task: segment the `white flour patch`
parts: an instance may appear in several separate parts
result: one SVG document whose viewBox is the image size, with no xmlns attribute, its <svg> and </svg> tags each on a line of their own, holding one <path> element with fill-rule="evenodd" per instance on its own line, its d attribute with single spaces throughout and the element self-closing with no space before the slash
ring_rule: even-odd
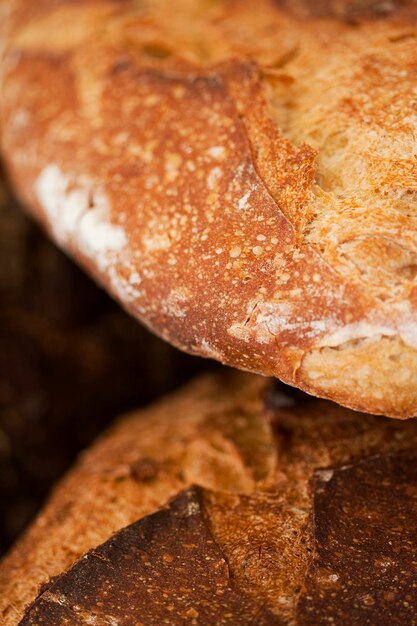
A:
<svg viewBox="0 0 417 626">
<path fill-rule="evenodd" d="M 124 230 L 120 226 L 116 226 L 107 221 L 108 210 L 98 205 L 95 208 L 91 209 L 82 216 L 79 225 L 79 237 L 78 242 L 84 253 L 91 257 L 96 259 L 100 269 L 104 269 L 109 260 L 109 255 L 116 252 L 123 250 L 127 243 L 127 239 Z"/>
<path fill-rule="evenodd" d="M 319 346 L 334 347 L 339 346 L 352 340 L 369 338 L 382 335 L 387 336 L 393 336 L 397 334 L 395 329 L 386 325 L 375 324 L 365 321 L 346 325 L 338 329 L 334 332 L 325 336 L 319 344 Z"/>
<path fill-rule="evenodd" d="M 335 347 L 354 340 L 367 339 L 377 339 L 382 336 L 387 337 L 393 337 L 398 336 L 408 345 L 413 348 L 417 348 L 417 314 L 412 308 L 409 302 L 404 301 L 390 304 L 375 311 L 369 312 L 368 319 L 355 323 L 349 324 L 339 328 L 323 337 L 318 345 L 323 346 Z"/>
<path fill-rule="evenodd" d="M 251 195 L 252 191 L 250 190 L 241 197 L 238 202 L 238 209 L 240 210 L 244 209 L 248 207 L 248 201 Z"/>
<path fill-rule="evenodd" d="M 172 290 L 171 292 L 165 301 L 161 303 L 163 311 L 167 314 L 173 317 L 182 318 L 186 318 L 186 310 L 185 306 L 189 301 L 188 294 L 183 291 L 179 289 L 177 290 Z"/>
<path fill-rule="evenodd" d="M 222 175 L 222 170 L 218 167 L 214 167 L 210 172 L 207 178 L 207 187 L 211 190 L 212 190 L 216 187 L 218 180 Z"/>
<path fill-rule="evenodd" d="M 289 302 L 251 302 L 247 310 L 247 319 L 244 324 L 240 323 L 233 324 L 228 330 L 229 334 L 244 341 L 251 341 L 254 337 L 257 342 L 265 344 L 274 342 L 276 337 L 284 332 L 295 331 L 298 335 L 307 337 L 311 339 L 319 338 L 326 332 L 335 329 L 336 323 L 332 317 L 321 319 L 305 320 L 299 317 L 295 317 L 293 303 Z"/>
<path fill-rule="evenodd" d="M 46 213 L 55 235 L 60 243 L 66 243 L 74 234 L 75 230 L 80 218 L 88 206 L 88 190 L 82 186 L 75 188 L 70 188 L 70 181 L 68 177 L 63 174 L 57 165 L 48 165 L 42 171 L 35 184 L 35 188 L 37 195 L 39 201 Z"/>
<path fill-rule="evenodd" d="M 117 266 L 110 266 L 108 272 L 113 290 L 121 302 L 133 302 L 138 300 L 143 295 L 139 287 L 140 282 L 133 281 L 131 276 L 126 277 L 118 271 Z"/>
<path fill-rule="evenodd" d="M 223 357 L 224 356 L 205 339 L 201 339 L 201 347 L 204 352 L 205 355 L 215 360 L 217 360 L 222 361 Z"/>
<path fill-rule="evenodd" d="M 106 195 L 93 185 L 92 181 L 86 178 L 73 179 L 63 173 L 58 165 L 52 164 L 45 167 L 34 184 L 38 199 L 46 214 L 55 236 L 62 245 L 73 243 L 77 245 L 81 252 L 93 260 L 101 271 L 112 263 L 127 244 L 127 237 L 122 227 L 111 223 L 109 216 L 109 205 Z"/>
<path fill-rule="evenodd" d="M 224 158 L 225 154 L 225 147 L 223 146 L 213 146 L 207 150 L 207 153 L 211 156 L 215 158 Z"/>
<path fill-rule="evenodd" d="M 410 346 L 410 347 L 417 348 L 417 320 L 415 321 L 410 321 L 406 323 L 401 324 L 399 328 L 399 333 L 404 342 Z"/>
</svg>

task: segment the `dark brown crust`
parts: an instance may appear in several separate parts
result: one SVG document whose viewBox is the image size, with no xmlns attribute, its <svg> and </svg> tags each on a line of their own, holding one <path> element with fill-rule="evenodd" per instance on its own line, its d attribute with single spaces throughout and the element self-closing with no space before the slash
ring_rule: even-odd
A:
<svg viewBox="0 0 417 626">
<path fill-rule="evenodd" d="M 305 586 L 299 600 L 297 611 L 297 623 L 301 626 L 314 626 L 318 624 L 379 625 L 417 624 L 417 593 L 416 558 L 417 536 L 414 520 L 417 514 L 417 457 L 414 451 L 410 453 L 379 455 L 353 465 L 316 472 L 313 483 L 313 506 L 314 558 L 307 572 Z"/>
<path fill-rule="evenodd" d="M 203 490 L 192 488 L 180 494 L 165 508 L 121 530 L 102 545 L 90 551 L 69 570 L 46 586 L 22 619 L 19 626 L 61 626 L 65 625 L 82 626 L 87 623 L 150 626 L 190 624 L 228 626 L 250 626 L 254 624 L 261 626 L 282 626 L 283 622 L 238 588 L 230 578 L 226 559 L 215 542 L 205 519 Z"/>
</svg>

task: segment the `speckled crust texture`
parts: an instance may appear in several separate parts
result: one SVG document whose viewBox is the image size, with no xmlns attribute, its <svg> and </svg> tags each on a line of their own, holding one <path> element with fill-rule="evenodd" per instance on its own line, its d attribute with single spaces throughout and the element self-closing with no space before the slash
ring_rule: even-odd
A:
<svg viewBox="0 0 417 626">
<path fill-rule="evenodd" d="M 413 0 L 320 2 L 264 0 L 180 0 L 173 5 L 166 0 L 129 0 L 41 1 L 15 0 L 3 3 L 3 42 L 1 123 L 2 145 L 13 181 L 23 200 L 54 237 L 132 313 L 157 333 L 184 350 L 267 375 L 360 410 L 402 418 L 417 415 L 416 236 L 415 206 L 417 186 L 415 159 L 417 64 L 415 47 L 417 5 Z"/>
<path fill-rule="evenodd" d="M 417 546 L 415 529 L 417 422 L 399 422 L 356 413 L 327 402 L 313 399 L 300 393 L 290 396 L 270 380 L 233 371 L 222 376 L 202 378 L 175 395 L 142 412 L 124 418 L 79 460 L 78 464 L 56 490 L 40 517 L 0 565 L 0 615 L 4 626 L 17 626 L 25 609 L 39 594 L 40 601 L 60 597 L 59 607 L 73 610 L 62 591 L 71 579 L 56 579 L 60 593 L 54 591 L 54 577 L 60 575 L 87 551 L 110 539 L 111 534 L 132 524 L 154 512 L 194 484 L 200 492 L 205 522 L 223 562 L 221 572 L 228 568 L 230 583 L 277 619 L 266 623 L 307 625 L 320 623 L 351 624 L 416 624 L 417 606 L 415 568 L 410 565 Z M 93 611 L 85 615 L 73 599 L 77 613 L 67 624 L 91 623 Z M 68 592 L 81 593 L 80 604 L 87 602 L 76 568 L 77 586 Z M 174 523 L 173 552 L 184 549 Z M 169 596 L 157 595 L 161 610 L 170 604 Z M 140 612 L 119 624 L 142 622 Z M 109 545 L 118 545 L 121 556 L 126 548 L 118 536 Z M 182 623 L 179 613 L 174 612 L 168 624 Z M 145 524 L 149 531 L 160 528 L 157 516 L 154 527 L 149 519 Z M 107 547 L 98 548 L 103 560 L 108 562 Z M 170 550 L 164 547 L 164 563 L 170 563 Z M 192 560 L 183 576 L 192 576 Z M 30 620 L 30 611 L 24 624 L 45 623 Z M 388 622 L 378 614 L 382 606 Z M 97 626 L 113 622 L 97 619 Z M 407 569 L 407 578 L 397 572 Z M 89 575 L 86 584 L 95 584 Z M 146 543 L 139 553 L 147 552 Z"/>
</svg>

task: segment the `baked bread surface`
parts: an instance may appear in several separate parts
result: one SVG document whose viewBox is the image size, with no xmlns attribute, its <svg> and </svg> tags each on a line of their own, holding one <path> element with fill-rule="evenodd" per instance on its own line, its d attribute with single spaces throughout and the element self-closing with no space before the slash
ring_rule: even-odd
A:
<svg viewBox="0 0 417 626">
<path fill-rule="evenodd" d="M 285 625 L 416 624 L 417 606 L 415 563 L 416 464 L 417 422 L 399 422 L 357 413 L 301 394 L 288 396 L 273 383 L 254 375 L 232 373 L 201 379 L 149 409 L 124 418 L 81 458 L 77 465 L 57 489 L 41 515 L 0 566 L 0 615 L 4 626 L 44 624 L 149 625 L 158 624 L 266 624 Z"/>
<path fill-rule="evenodd" d="M 416 245 L 416 174 L 415 155 L 417 67 L 415 47 L 417 4 L 412 0 L 360 1 L 189 0 L 140 2 L 129 0 L 41 1 L 15 0 L 2 2 L 2 145 L 11 175 L 22 198 L 55 239 L 86 267 L 128 310 L 156 332 L 182 349 L 244 369 L 274 376 L 314 394 L 365 411 L 403 418 L 417 414 Z"/>
</svg>

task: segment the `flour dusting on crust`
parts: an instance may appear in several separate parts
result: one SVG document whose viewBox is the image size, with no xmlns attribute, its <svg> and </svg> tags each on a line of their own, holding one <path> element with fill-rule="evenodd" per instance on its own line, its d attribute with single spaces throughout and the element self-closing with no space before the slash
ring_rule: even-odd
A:
<svg viewBox="0 0 417 626">
<path fill-rule="evenodd" d="M 75 243 L 85 255 L 98 261 L 99 268 L 103 269 L 111 264 L 111 260 L 115 253 L 119 252 L 128 244 L 124 229 L 109 222 L 109 208 L 106 196 L 101 190 L 95 190 L 92 183 L 86 178 L 76 180 L 64 174 L 58 165 L 50 164 L 43 169 L 36 182 L 35 187 L 38 199 L 53 227 L 56 238 L 61 244 Z"/>
</svg>

